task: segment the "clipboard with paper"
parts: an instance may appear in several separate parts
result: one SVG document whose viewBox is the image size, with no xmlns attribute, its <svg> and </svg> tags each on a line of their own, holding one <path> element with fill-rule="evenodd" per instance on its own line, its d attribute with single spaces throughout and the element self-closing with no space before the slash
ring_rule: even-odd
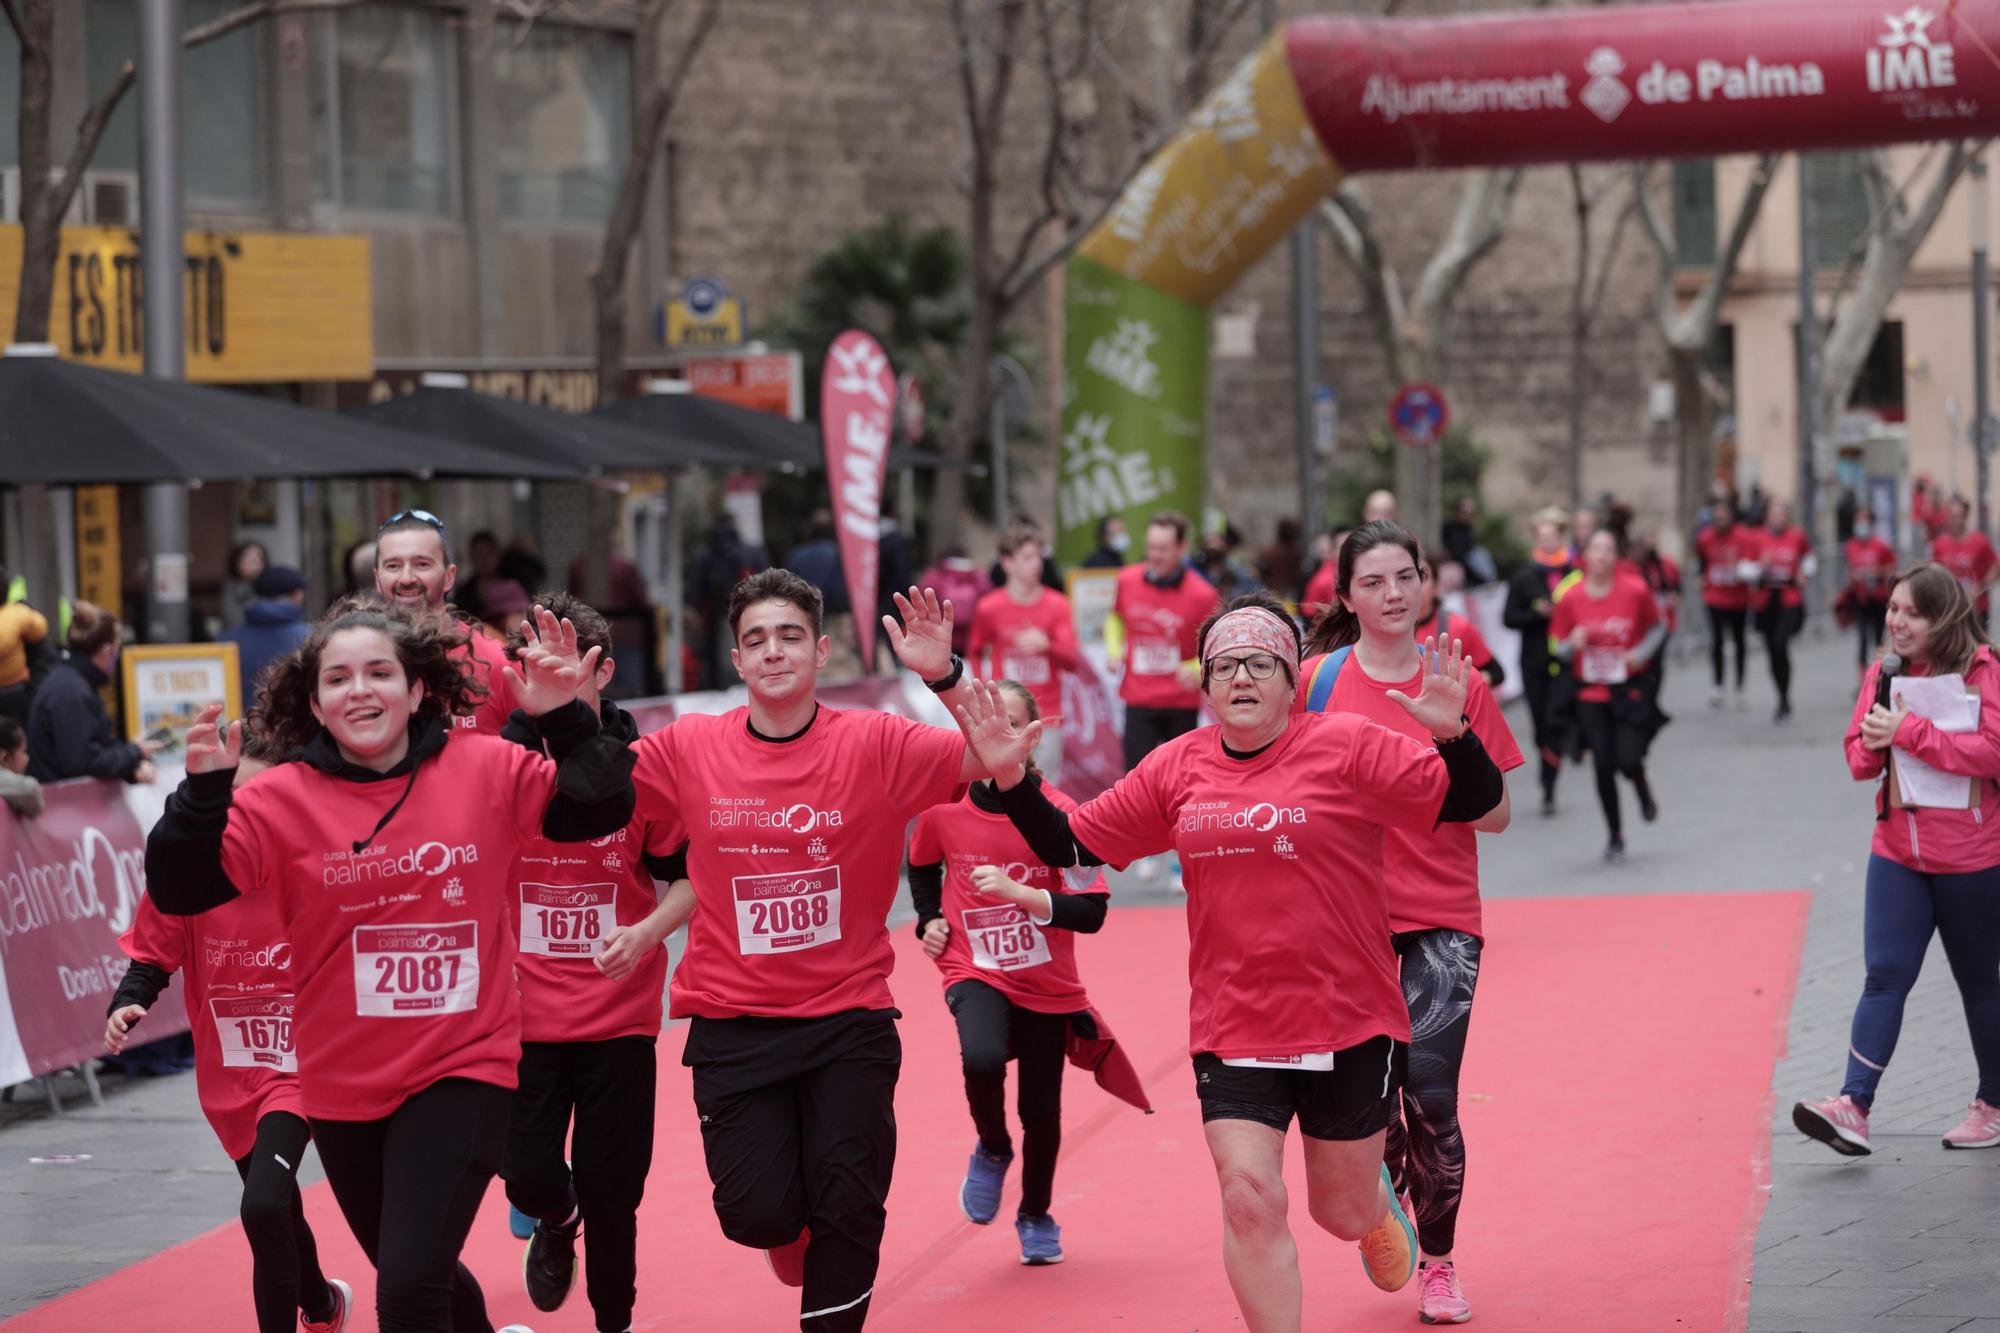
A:
<svg viewBox="0 0 2000 1333">
<path fill-rule="evenodd" d="M 1943 772 L 1899 748 L 1892 748 L 1889 778 L 1889 806 L 1898 809 L 1924 808 L 1973 809 L 1981 803 L 1980 778 Z M 1961 675 L 1931 677 L 1901 677 L 1891 683 L 1891 704 L 1928 719 L 1941 732 L 1960 734 L 1977 730 L 1980 710 L 1979 689 L 1966 686 Z"/>
</svg>

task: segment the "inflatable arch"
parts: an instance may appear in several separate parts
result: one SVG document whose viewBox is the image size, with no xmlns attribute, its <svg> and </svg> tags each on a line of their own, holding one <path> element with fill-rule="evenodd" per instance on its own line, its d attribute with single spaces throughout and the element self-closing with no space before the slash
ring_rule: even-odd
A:
<svg viewBox="0 0 2000 1333">
<path fill-rule="evenodd" d="M 1163 507 L 1198 514 L 1204 497 L 1210 305 L 1349 173 L 1837 148 L 1992 135 L 2000 126 L 2000 0 L 1894 5 L 1884 0 L 1754 0 L 1747 2 L 1493 14 L 1424 22 L 1312 17 L 1285 24 L 1242 62 L 1136 177 L 1066 263 L 1061 469 L 1057 489 L 1058 551 L 1071 564 L 1092 549 L 1099 519 L 1120 513 L 1136 535 L 1146 515 Z"/>
</svg>

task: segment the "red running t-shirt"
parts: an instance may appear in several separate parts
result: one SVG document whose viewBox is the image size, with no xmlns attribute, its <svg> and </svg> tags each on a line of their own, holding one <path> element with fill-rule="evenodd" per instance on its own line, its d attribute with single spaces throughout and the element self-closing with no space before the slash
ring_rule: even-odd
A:
<svg viewBox="0 0 2000 1333">
<path fill-rule="evenodd" d="M 467 625 L 468 641 L 465 647 L 452 650 L 472 680 L 486 687 L 487 692 L 470 715 L 453 717 L 453 726 L 460 730 L 475 730 L 485 735 L 499 736 L 514 711 L 515 705 L 504 671 L 510 665 L 504 645 L 475 625 Z"/>
<path fill-rule="evenodd" d="M 1211 584 L 1190 569 L 1171 587 L 1154 584 L 1145 579 L 1145 565 L 1133 565 L 1119 571 L 1113 609 L 1125 625 L 1125 655 L 1120 694 L 1127 706 L 1193 710 L 1201 706 L 1199 688 L 1184 688 L 1176 678 L 1180 663 L 1196 658 L 1196 634 L 1202 622 L 1219 604 L 1219 595 Z"/>
<path fill-rule="evenodd" d="M 971 885 L 971 870 L 980 865 L 997 865 L 1014 881 L 1053 893 L 1110 893 L 1101 873 L 1072 890 L 1067 873 L 1039 862 L 1005 814 L 981 810 L 968 795 L 956 803 L 932 807 L 917 818 L 909 845 L 909 859 L 914 865 L 944 864 L 941 910 L 950 929 L 944 952 L 936 961 L 946 987 L 963 980 L 976 980 L 996 988 L 1017 1006 L 1038 1012 L 1060 1014 L 1079 1012 L 1090 1007 L 1075 962 L 1075 932 L 1038 926 L 1023 909 L 976 894 Z M 1077 806 L 1069 796 L 1045 782 L 1041 788 L 1058 810 L 1073 811 Z"/>
<path fill-rule="evenodd" d="M 1964 537 L 1954 537 L 1947 533 L 1940 534 L 1931 542 L 1931 556 L 1957 578 L 1982 612 L 1988 607 L 1988 582 L 2000 558 L 1984 534 L 1970 530 Z"/>
<path fill-rule="evenodd" d="M 1430 829 L 1437 819 L 1449 780 L 1437 749 L 1350 714 L 1302 714 L 1266 750 L 1246 760 L 1225 755 L 1219 727 L 1200 728 L 1158 748 L 1107 792 L 1079 807 L 1069 820 L 1076 841 L 1117 866 L 1171 848 L 1179 851 L 1188 896 L 1191 1053 L 1231 1058 L 1334 1052 L 1383 1035 L 1408 1042 L 1411 1028 L 1393 952 L 1382 875 L 1384 828 Z"/>
<path fill-rule="evenodd" d="M 587 843 L 560 842 L 538 837 L 522 848 L 513 868 L 513 901 L 519 950 L 515 971 L 521 1002 L 521 1038 L 533 1042 L 596 1042 L 627 1036 L 656 1037 L 660 1031 L 668 960 L 665 948 L 658 948 L 632 972 L 617 981 L 607 978 L 594 963 L 611 928 L 637 926 L 658 906 L 656 885 L 642 858 L 645 854 L 670 855 L 679 845 L 678 830 L 635 818 L 625 830 Z"/>
<path fill-rule="evenodd" d="M 1463 654 L 1472 664 L 1475 669 L 1482 669 L 1494 661 L 1494 654 L 1474 622 L 1468 618 L 1446 610 L 1442 614 L 1444 636 L 1461 640 Z M 1431 619 L 1414 627 L 1415 638 L 1420 644 L 1426 637 L 1440 634 L 1439 617 L 1434 613 Z M 1302 667 L 1300 680 L 1308 679 L 1306 671 Z"/>
<path fill-rule="evenodd" d="M 978 602 L 966 656 L 975 675 L 982 679 L 1011 679 L 1027 687 L 1034 696 L 1040 717 L 1046 722 L 1060 723 L 1063 697 L 1059 672 L 1078 669 L 1080 652 L 1069 601 L 1064 595 L 1044 588 L 1035 602 L 1025 605 L 1016 602 L 1004 587 L 983 596 Z M 1050 640 L 1047 647 L 1034 653 L 1016 646 L 1017 637 L 1027 630 L 1038 630 Z M 990 651 L 990 665 L 984 660 Z"/>
<path fill-rule="evenodd" d="M 1812 550 L 1811 542 L 1804 532 L 1796 527 L 1790 527 L 1781 532 L 1766 529 L 1763 535 L 1762 555 L 1766 587 L 1779 598 L 1778 605 L 1785 608 L 1796 608 L 1803 605 L 1803 593 L 1800 584 L 1803 562 Z"/>
<path fill-rule="evenodd" d="M 411 1095 L 446 1077 L 461 1077 L 513 1089 L 520 1052 L 519 996 L 513 978 L 515 955 L 512 866 L 521 847 L 536 837 L 555 786 L 555 764 L 512 742 L 459 729 L 450 733 L 444 749 L 420 765 L 403 807 L 371 839 L 369 833 L 406 791 L 407 775 L 360 783 L 321 773 L 302 761 L 277 765 L 236 792 L 224 839 L 223 868 L 239 891 L 275 895 L 294 953 L 300 1078 L 307 1112 L 316 1119 L 369 1120 L 386 1117 Z M 358 854 L 353 842 L 370 838 Z"/>
<path fill-rule="evenodd" d="M 1457 930 L 1484 938 L 1478 879 L 1478 836 L 1470 823 L 1452 822 L 1421 830 L 1391 827 L 1384 832 L 1383 870 L 1391 929 L 1398 932 L 1439 928 Z M 1355 714 L 1429 745 L 1431 735 L 1386 693 L 1393 688 L 1414 699 L 1421 690 L 1421 669 L 1403 682 L 1381 682 L 1368 675 L 1356 655 L 1350 654 L 1336 679 L 1326 712 Z M 1467 675 L 1466 717 L 1487 753 L 1504 774 L 1525 761 L 1485 678 L 1473 671 Z M 1313 656 L 1302 665 L 1293 709 L 1304 712 L 1313 674 L 1322 656 Z"/>
<path fill-rule="evenodd" d="M 1761 561 L 1762 533 L 1738 522 L 1726 534 L 1711 525 L 1698 536 L 1696 546 L 1703 568 L 1703 599 L 1705 605 L 1721 610 L 1743 610 L 1751 607 L 1755 579 L 1747 577 L 1742 565 Z"/>
<path fill-rule="evenodd" d="M 1850 584 L 1858 601 L 1866 605 L 1885 605 L 1893 588 L 1897 566 L 1895 552 L 1885 541 L 1872 535 L 1867 538 L 1850 538 L 1843 546 Z"/>
<path fill-rule="evenodd" d="M 1309 580 L 1302 595 L 1300 606 L 1302 614 L 1309 619 L 1315 618 L 1335 601 L 1337 582 L 1337 560 L 1330 559 L 1323 562 Z"/>
<path fill-rule="evenodd" d="M 258 1121 L 266 1114 L 284 1111 L 304 1118 L 293 1033 L 294 1001 L 293 951 L 286 941 L 274 895 L 244 895 L 199 916 L 171 916 L 158 911 L 149 895 L 140 899 L 132 924 L 118 942 L 128 958 L 184 975 L 186 1004 L 196 1055 L 196 1086 L 201 1108 L 230 1159 L 241 1159 L 253 1149 Z"/>
<path fill-rule="evenodd" d="M 1588 629 L 1585 645 L 1572 656 L 1571 665 L 1581 683 L 1577 698 L 1583 702 L 1610 702 L 1610 687 L 1628 679 L 1623 656 L 1643 639 L 1661 619 L 1658 604 L 1649 586 L 1640 579 L 1618 574 L 1606 596 L 1599 598 L 1590 595 L 1587 578 L 1579 577 L 1564 592 L 1553 611 L 1549 633 L 1552 644 L 1567 640 L 1579 625 Z"/>
<path fill-rule="evenodd" d="M 960 733 L 869 710 L 821 708 L 803 735 L 782 742 L 763 739 L 750 732 L 748 708 L 684 717 L 636 742 L 637 817 L 683 831 L 697 901 L 684 954 L 671 980 L 669 1009 L 673 1017 L 820 1017 L 854 1009 L 885 1009 L 894 1003 L 886 981 L 895 963 L 885 921 L 899 887 L 904 834 L 910 820 L 923 809 L 956 798 L 966 744 Z"/>
</svg>

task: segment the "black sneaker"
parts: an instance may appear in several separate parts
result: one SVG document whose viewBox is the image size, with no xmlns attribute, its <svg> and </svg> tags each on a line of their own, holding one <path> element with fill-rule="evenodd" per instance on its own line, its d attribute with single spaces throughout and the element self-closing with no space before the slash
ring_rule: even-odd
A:
<svg viewBox="0 0 2000 1333">
<path fill-rule="evenodd" d="M 1649 790 L 1641 793 L 1639 797 L 1640 811 L 1643 820 L 1648 823 L 1655 822 L 1659 815 L 1659 807 Z"/>
<path fill-rule="evenodd" d="M 575 1247 L 577 1226 L 559 1227 L 543 1222 L 538 1223 L 525 1249 L 522 1263 L 524 1284 L 527 1295 L 537 1309 L 544 1312 L 555 1312 L 563 1305 L 574 1286 L 578 1265 Z"/>
<path fill-rule="evenodd" d="M 1603 854 L 1604 861 L 1608 864 L 1622 863 L 1625 859 L 1625 845 L 1621 837 L 1615 837 L 1610 840 Z"/>
<path fill-rule="evenodd" d="M 1547 818 L 1554 817 L 1557 813 L 1555 797 L 1551 794 L 1543 797 L 1540 809 L 1542 817 Z"/>
<path fill-rule="evenodd" d="M 1784 722 L 1790 718 L 1792 711 L 1789 704 L 1781 701 L 1774 714 L 1774 722 L 1780 723 Z"/>
</svg>

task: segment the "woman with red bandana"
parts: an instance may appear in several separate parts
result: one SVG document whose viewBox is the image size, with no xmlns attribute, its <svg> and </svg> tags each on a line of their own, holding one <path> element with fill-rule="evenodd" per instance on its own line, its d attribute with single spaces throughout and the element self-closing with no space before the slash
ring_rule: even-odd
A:
<svg viewBox="0 0 2000 1333">
<path fill-rule="evenodd" d="M 1041 861 L 1054 866 L 1120 864 L 1173 847 L 1185 865 L 1190 941 L 1190 1048 L 1207 1141 L 1223 1200 L 1225 1269 L 1249 1330 L 1297 1330 L 1302 1318 L 1302 1292 L 1282 1173 L 1285 1139 L 1295 1117 L 1303 1130 L 1309 1214 L 1321 1228 L 1359 1244 L 1369 1278 L 1385 1290 L 1398 1290 L 1415 1274 L 1415 1233 L 1389 1185 L 1383 1158 L 1411 1029 L 1392 950 L 1380 845 L 1385 826 L 1431 829 L 1440 820 L 1473 822 L 1500 804 L 1504 782 L 1464 717 L 1470 666 L 1455 645 L 1429 653 L 1416 698 L 1395 692 L 1430 740 L 1418 741 L 1353 715 L 1293 713 L 1301 646 L 1297 626 L 1269 594 L 1249 594 L 1208 619 L 1195 635 L 1202 690 L 1220 722 L 1162 744 L 1107 792 L 1069 813 L 1055 806 L 1014 756 L 1002 700 L 986 687 L 960 707 L 960 721 L 993 774 L 1003 807 Z"/>
</svg>

